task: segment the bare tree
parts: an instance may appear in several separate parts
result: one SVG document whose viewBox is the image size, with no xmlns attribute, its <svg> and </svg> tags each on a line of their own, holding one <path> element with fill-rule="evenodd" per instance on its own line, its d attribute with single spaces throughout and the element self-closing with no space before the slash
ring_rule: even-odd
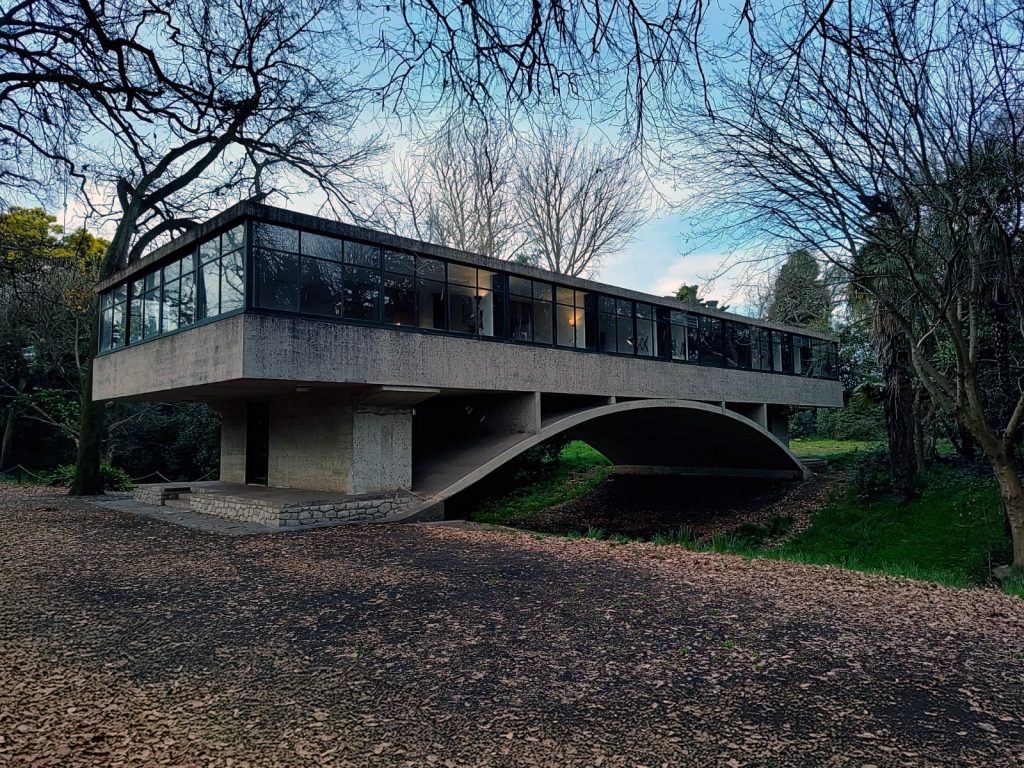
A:
<svg viewBox="0 0 1024 768">
<path fill-rule="evenodd" d="M 357 174 L 381 149 L 376 138 L 354 140 L 356 105 L 343 73 L 332 68 L 334 31 L 341 22 L 331 0 L 216 0 L 160 6 L 142 0 L 108 3 L 85 0 L 22 0 L 0 14 L 0 49 L 4 63 L 0 78 L 0 128 L 3 181 L 25 186 L 61 176 L 73 183 L 76 199 L 112 225 L 112 237 L 100 268 L 100 279 L 231 199 L 316 192 L 331 210 L 352 210 Z M 103 409 L 87 398 L 83 404 L 77 470 L 71 493 L 100 493 L 99 464 Z M 89 366 L 84 391 L 92 390 Z"/>
<path fill-rule="evenodd" d="M 533 142 L 517 166 L 515 199 L 526 242 L 526 257 L 553 271 L 574 276 L 595 274 L 604 258 L 621 250 L 649 216 L 650 205 L 648 180 L 642 170 L 629 155 L 619 153 L 612 146 L 596 144 L 567 129 L 546 128 L 535 132 Z"/>
<path fill-rule="evenodd" d="M 749 73 L 721 70 L 716 83 L 720 95 L 711 118 L 697 110 L 678 114 L 677 128 L 689 157 L 682 165 L 699 180 L 708 207 L 752 240 L 774 239 L 795 247 L 813 248 L 847 275 L 884 310 L 885 318 L 909 341 L 912 366 L 927 394 L 974 437 L 991 464 L 999 484 L 1013 540 L 1014 564 L 1024 567 L 1024 493 L 1016 452 L 1024 410 L 1020 367 L 1008 357 L 998 363 L 1011 369 L 1005 379 L 1014 382 L 1013 403 L 1001 417 L 983 380 L 992 323 L 999 323 L 1018 344 L 1024 336 L 1024 257 L 1021 234 L 1024 193 L 1024 125 L 1019 118 L 1024 81 L 1024 51 L 1018 43 L 1024 8 L 1013 2 L 900 3 L 893 0 L 867 0 L 861 4 L 828 5 L 807 37 L 793 35 L 812 11 L 810 4 L 795 6 L 794 16 L 778 15 L 779 33 L 755 46 Z"/>
<path fill-rule="evenodd" d="M 418 238 L 497 258 L 514 258 L 523 240 L 517 222 L 513 194 L 515 151 L 513 136 L 500 121 L 475 120 L 468 123 L 453 117 L 398 161 L 387 197 L 391 226 Z"/>
</svg>

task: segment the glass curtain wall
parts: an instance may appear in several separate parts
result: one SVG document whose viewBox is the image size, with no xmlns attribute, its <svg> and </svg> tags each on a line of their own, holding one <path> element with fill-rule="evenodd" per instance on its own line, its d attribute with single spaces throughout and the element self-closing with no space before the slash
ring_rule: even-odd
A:
<svg viewBox="0 0 1024 768">
<path fill-rule="evenodd" d="M 834 379 L 837 375 L 837 348 L 832 342 L 732 320 L 614 296 L 578 290 L 568 286 L 329 235 L 256 222 L 251 227 L 252 308 L 340 320 L 403 327 L 664 360 Z M 174 332 L 246 308 L 246 225 L 240 224 L 185 251 L 180 256 L 103 293 L 100 298 L 100 349 L 104 352 Z"/>
</svg>

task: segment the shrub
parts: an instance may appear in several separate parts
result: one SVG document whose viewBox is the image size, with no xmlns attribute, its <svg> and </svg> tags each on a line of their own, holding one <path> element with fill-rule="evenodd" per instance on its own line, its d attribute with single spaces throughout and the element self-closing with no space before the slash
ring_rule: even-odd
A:
<svg viewBox="0 0 1024 768">
<path fill-rule="evenodd" d="M 105 490 L 114 491 L 126 491 L 131 489 L 133 485 L 130 477 L 124 470 L 104 463 L 101 467 L 102 484 Z M 60 465 L 50 473 L 49 480 L 50 485 L 66 487 L 71 485 L 75 472 L 75 465 L 71 464 Z"/>
<path fill-rule="evenodd" d="M 892 492 L 891 463 L 887 449 L 880 448 L 867 451 L 856 460 L 852 477 L 852 486 L 858 497 L 865 500 L 877 498 Z"/>
<path fill-rule="evenodd" d="M 884 415 L 881 404 L 864 393 L 855 393 L 843 408 L 835 411 L 820 410 L 818 416 L 819 433 L 840 440 L 854 440 L 863 441 L 884 439 L 886 435 L 885 428 Z"/>
</svg>

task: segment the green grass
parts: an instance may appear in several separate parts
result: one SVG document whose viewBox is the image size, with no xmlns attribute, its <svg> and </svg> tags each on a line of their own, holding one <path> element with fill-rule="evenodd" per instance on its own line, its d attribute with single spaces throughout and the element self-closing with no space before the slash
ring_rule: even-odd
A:
<svg viewBox="0 0 1024 768">
<path fill-rule="evenodd" d="M 790 448 L 795 455 L 800 458 L 815 458 L 826 459 L 832 462 L 846 463 L 857 455 L 884 446 L 883 442 L 872 441 L 842 440 L 814 437 L 812 438 L 794 438 L 790 440 Z"/>
<path fill-rule="evenodd" d="M 744 536 L 721 537 L 708 543 L 705 548 L 753 556 L 772 557 L 810 563 L 836 565 L 854 570 L 886 573 L 959 586 L 988 584 L 992 567 L 1010 561 L 1010 547 L 1003 531 L 1003 514 L 997 486 L 990 478 L 978 477 L 940 466 L 927 471 L 923 479 L 924 494 L 918 499 L 905 505 L 886 500 L 864 502 L 849 488 L 836 495 L 820 510 L 809 528 L 777 549 L 765 549 Z M 1006 583 L 1007 592 L 1024 594 L 1024 579 Z"/>
<path fill-rule="evenodd" d="M 580 441 L 574 441 L 565 446 L 559 457 L 542 479 L 499 498 L 487 500 L 472 518 L 478 522 L 501 525 L 513 517 L 525 517 L 532 513 L 578 498 L 588 492 L 606 478 L 611 471 L 610 462 L 601 454 L 587 444 Z"/>
</svg>

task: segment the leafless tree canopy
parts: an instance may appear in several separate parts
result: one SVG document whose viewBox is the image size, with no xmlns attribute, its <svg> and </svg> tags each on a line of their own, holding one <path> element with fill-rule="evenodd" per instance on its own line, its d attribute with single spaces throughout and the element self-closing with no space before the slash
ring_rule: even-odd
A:
<svg viewBox="0 0 1024 768">
<path fill-rule="evenodd" d="M 497 258 L 512 258 L 522 242 L 513 201 L 515 151 L 514 138 L 500 122 L 478 121 L 467 122 L 452 120 L 399 160 L 382 209 L 389 214 L 387 220 L 391 227 L 421 239 Z"/>
<path fill-rule="evenodd" d="M 126 224 L 114 237 L 110 257 L 117 263 L 135 257 L 161 238 L 174 233 L 232 198 L 316 191 L 326 205 L 344 208 L 352 202 L 350 183 L 378 149 L 375 139 L 353 141 L 355 110 L 343 74 L 329 65 L 337 20 L 330 0 L 216 0 L 158 5 L 141 0 L 114 3 L 85 0 L 26 0 L 8 6 L 0 18 L 0 184 L 39 192 L 37 185 L 62 178 L 93 212 Z"/>
<path fill-rule="evenodd" d="M 499 121 L 466 123 L 450 123 L 424 141 L 401 161 L 382 209 L 393 212 L 387 224 L 412 236 L 500 258 L 518 258 L 566 275 L 595 275 L 603 258 L 621 250 L 649 215 L 649 181 L 630 154 L 558 127 L 537 128 L 518 138 Z"/>
<path fill-rule="evenodd" d="M 707 197 L 706 210 L 724 218 L 752 241 L 772 240 L 817 251 L 875 300 L 910 342 L 915 374 L 934 401 L 970 431 L 994 466 L 1014 532 L 1015 562 L 1024 565 L 1024 495 L 1013 450 L 1024 418 L 1020 366 L 1011 372 L 1008 356 L 998 377 L 1012 399 L 1007 408 L 992 408 L 996 394 L 981 384 L 983 333 L 1024 338 L 1024 247 L 1021 224 L 1024 201 L 1024 46 L 1024 8 L 1018 2 L 907 2 L 867 0 L 861 3 L 828 7 L 808 37 L 794 34 L 809 13 L 808 6 L 780 16 L 778 33 L 754 46 L 750 72 L 717 72 L 713 118 L 693 111 L 676 115 L 682 150 L 690 155 L 681 165 Z"/>
<path fill-rule="evenodd" d="M 595 274 L 604 258 L 621 250 L 649 216 L 648 182 L 642 171 L 630 157 L 619 153 L 612 147 L 595 144 L 564 129 L 549 128 L 539 132 L 517 169 L 516 199 L 529 258 L 550 270 L 575 276 Z"/>
</svg>

